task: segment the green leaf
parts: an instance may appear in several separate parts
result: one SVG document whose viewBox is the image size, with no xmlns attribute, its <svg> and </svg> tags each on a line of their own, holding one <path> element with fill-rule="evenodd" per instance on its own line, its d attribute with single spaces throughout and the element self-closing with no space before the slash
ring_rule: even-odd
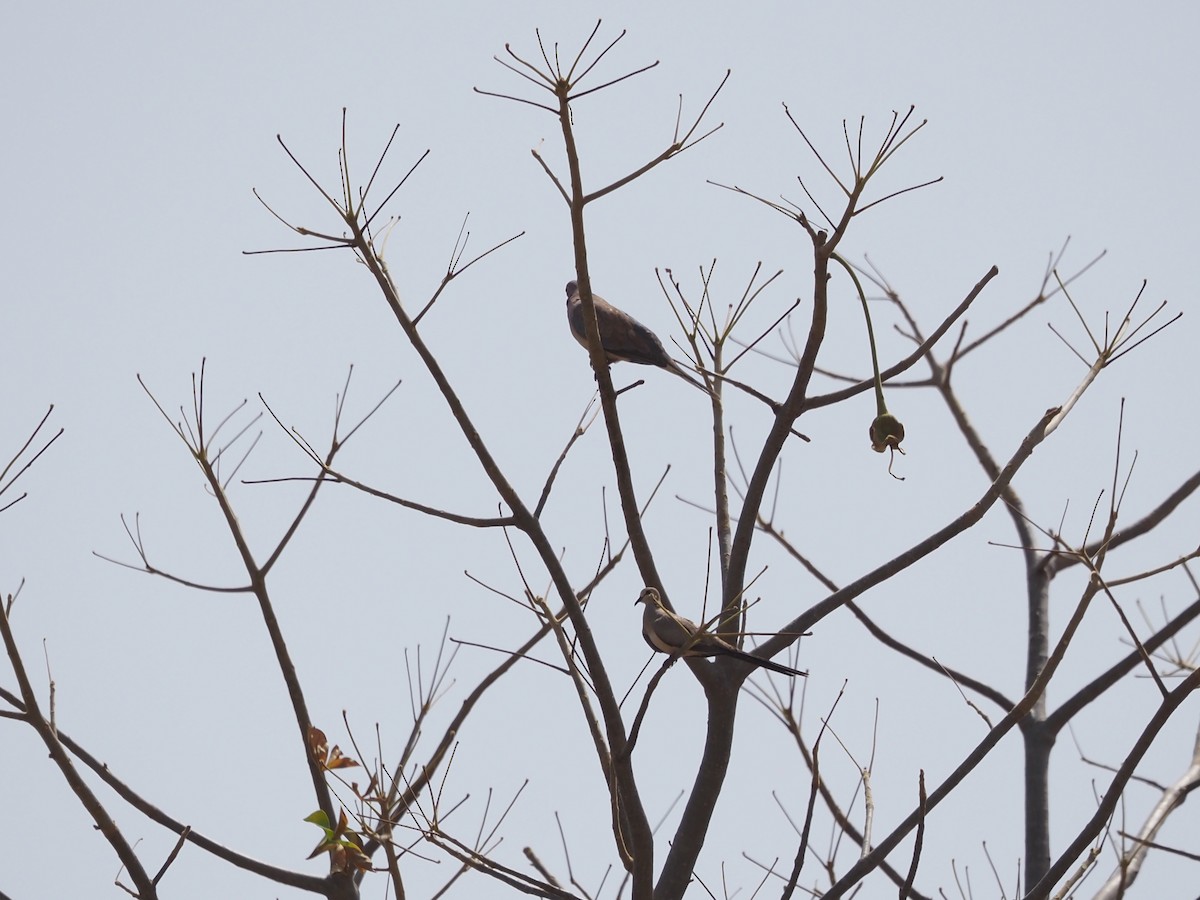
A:
<svg viewBox="0 0 1200 900">
<path fill-rule="evenodd" d="M 317 810 L 302 820 L 317 825 L 327 831 L 331 831 L 330 823 L 327 814 L 321 810 Z"/>
</svg>

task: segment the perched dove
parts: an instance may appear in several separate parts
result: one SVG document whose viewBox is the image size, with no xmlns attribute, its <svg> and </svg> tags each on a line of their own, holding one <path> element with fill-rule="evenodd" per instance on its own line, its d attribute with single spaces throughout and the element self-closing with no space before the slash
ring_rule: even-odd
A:
<svg viewBox="0 0 1200 900">
<path fill-rule="evenodd" d="M 676 614 L 664 606 L 658 591 L 651 587 L 646 587 L 640 593 L 636 603 L 643 603 L 645 607 L 643 617 L 643 638 L 657 652 L 695 657 L 732 656 L 757 666 L 790 676 L 807 676 L 807 673 L 783 665 L 774 661 L 749 654 L 735 647 L 717 635 L 700 631 L 694 622 Z"/>
<path fill-rule="evenodd" d="M 601 341 L 608 363 L 627 361 L 637 364 L 657 366 L 672 372 L 698 388 L 707 392 L 706 388 L 690 376 L 669 357 L 657 335 L 626 313 L 610 304 L 598 295 L 592 294 Z M 588 348 L 587 335 L 582 302 L 576 281 L 572 280 L 566 286 L 568 320 L 572 333 L 581 346 Z"/>
</svg>

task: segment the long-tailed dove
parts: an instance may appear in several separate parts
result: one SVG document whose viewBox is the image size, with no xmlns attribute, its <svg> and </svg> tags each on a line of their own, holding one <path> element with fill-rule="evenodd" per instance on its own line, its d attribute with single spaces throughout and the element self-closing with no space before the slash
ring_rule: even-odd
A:
<svg viewBox="0 0 1200 900">
<path fill-rule="evenodd" d="M 696 387 L 707 392 L 706 388 L 688 374 L 670 358 L 657 336 L 648 328 L 623 311 L 615 307 L 593 292 L 593 299 L 602 347 L 609 363 L 628 361 L 636 364 L 657 366 L 677 375 Z M 573 336 L 586 350 L 588 346 L 582 302 L 576 281 L 572 280 L 566 286 L 568 320 Z"/>
<path fill-rule="evenodd" d="M 644 603 L 643 626 L 643 636 L 649 646 L 656 651 L 679 656 L 708 657 L 720 655 L 731 656 L 772 671 L 791 676 L 807 676 L 807 673 L 786 666 L 769 659 L 758 657 L 742 651 L 715 634 L 700 631 L 694 622 L 675 613 L 665 607 L 657 589 L 647 586 L 640 593 L 636 603 Z"/>
</svg>

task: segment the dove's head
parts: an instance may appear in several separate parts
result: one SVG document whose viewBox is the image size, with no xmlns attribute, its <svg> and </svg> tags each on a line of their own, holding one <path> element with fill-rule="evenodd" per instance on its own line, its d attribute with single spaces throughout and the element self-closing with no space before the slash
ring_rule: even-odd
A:
<svg viewBox="0 0 1200 900">
<path fill-rule="evenodd" d="M 654 588 L 650 587 L 643 588 L 634 604 L 645 603 L 648 605 L 652 604 L 656 606 L 661 604 L 659 592 Z"/>
<path fill-rule="evenodd" d="M 566 294 L 569 299 L 578 293 L 578 286 L 577 281 L 573 280 L 567 283 L 565 288 Z"/>
</svg>

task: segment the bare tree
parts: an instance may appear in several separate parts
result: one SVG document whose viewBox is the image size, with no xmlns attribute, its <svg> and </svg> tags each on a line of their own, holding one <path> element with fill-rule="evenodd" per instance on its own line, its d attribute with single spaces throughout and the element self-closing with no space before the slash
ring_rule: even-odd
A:
<svg viewBox="0 0 1200 900">
<path fill-rule="evenodd" d="M 777 276 L 754 271 L 733 303 L 719 303 L 707 268 L 695 286 L 662 268 L 658 281 L 675 314 L 689 369 L 706 390 L 711 429 L 711 498 L 693 499 L 714 539 L 716 610 L 627 700 L 589 622 L 588 601 L 628 553 L 641 581 L 674 610 L 657 561 L 668 549 L 652 542 L 642 522 L 653 495 L 639 494 L 621 408 L 628 386 L 617 390 L 599 320 L 589 261 L 586 208 L 638 188 L 663 165 L 721 129 L 710 122 L 728 72 L 698 107 L 681 101 L 672 140 L 626 174 L 598 187 L 585 182 L 572 110 L 589 95 L 622 84 L 657 64 L 601 75 L 620 36 L 596 50 L 600 25 L 569 58 L 539 37 L 534 54 L 507 49 L 498 60 L 522 89 L 476 90 L 555 118 L 561 132 L 565 171 L 535 149 L 534 157 L 564 205 L 573 241 L 575 274 L 600 411 L 583 413 L 536 494 L 520 491 L 493 453 L 421 325 L 455 280 L 515 237 L 469 259 L 460 243 L 436 289 L 419 308 L 405 304 L 381 248 L 391 206 L 423 156 L 387 191 L 377 183 L 392 143 L 390 139 L 365 182 L 355 181 L 344 127 L 338 185 L 327 185 L 281 140 L 281 146 L 332 211 L 327 225 L 300 225 L 266 207 L 310 248 L 346 249 L 365 268 L 405 341 L 415 352 L 493 491 L 498 512 L 484 516 L 431 506 L 368 483 L 340 466 L 339 453 L 392 392 L 353 424 L 346 424 L 347 380 L 327 446 L 315 448 L 263 401 L 263 407 L 313 466 L 307 494 L 275 542 L 255 549 L 237 512 L 230 488 L 258 439 L 240 407 L 213 425 L 202 367 L 194 379 L 191 408 L 180 418 L 145 388 L 199 469 L 237 549 L 245 581 L 225 587 L 167 573 L 150 557 L 137 519 L 125 523 L 137 570 L 202 591 L 243 593 L 255 599 L 286 687 L 322 837 L 313 853 L 329 856 L 324 877 L 259 861 L 171 817 L 59 728 L 52 711 L 43 711 L 11 624 L 11 601 L 0 622 L 18 690 L 0 689 L 7 718 L 34 727 L 87 814 L 109 841 L 142 900 L 159 896 L 159 881 L 185 842 L 268 881 L 331 898 L 358 898 L 373 872 L 405 898 L 408 859 L 427 853 L 456 864 L 439 896 L 467 873 L 479 873 L 520 893 L 546 897 L 590 897 L 565 852 L 566 878 L 528 847 L 521 861 L 495 851 L 504 812 L 470 832 L 443 788 L 463 724 L 494 685 L 544 641 L 558 654 L 546 675 L 570 679 L 578 710 L 559 725 L 584 729 L 595 753 L 578 764 L 578 779 L 602 782 L 609 798 L 610 847 L 589 851 L 589 865 L 612 858 L 622 876 L 602 888 L 610 896 L 681 898 L 698 877 L 716 808 L 729 777 L 739 701 L 745 694 L 765 706 L 790 735 L 811 776 L 807 808 L 797 817 L 794 862 L 783 868 L 765 862 L 761 890 L 842 898 L 871 878 L 911 897 L 933 896 L 917 888 L 925 823 L 1010 732 L 1024 744 L 1025 868 L 1017 894 L 1032 898 L 1066 894 L 1097 864 L 1118 803 L 1150 744 L 1200 681 L 1193 659 L 1175 653 L 1169 686 L 1162 656 L 1200 612 L 1200 594 L 1152 628 L 1138 630 L 1128 618 L 1121 589 L 1187 566 L 1200 550 L 1155 546 L 1157 565 L 1116 576 L 1105 574 L 1130 543 L 1149 540 L 1200 484 L 1200 471 L 1127 521 L 1123 510 L 1129 469 L 1116 442 L 1108 497 L 1078 537 L 1034 520 L 1013 481 L 1108 367 L 1165 327 L 1162 306 L 1143 314 L 1137 294 L 1114 329 L 1095 327 L 1070 299 L 1069 285 L 1092 265 L 1061 275 L 1062 252 L 1051 258 L 1039 292 L 984 333 L 969 340 L 964 316 L 998 274 L 988 269 L 929 327 L 877 269 L 847 260 L 840 248 L 862 214 L 931 183 L 888 185 L 882 172 L 922 129 L 911 108 L 883 126 L 843 123 L 845 163 L 836 163 L 785 107 L 815 180 L 801 177 L 804 203 L 768 200 L 738 185 L 720 185 L 746 199 L 746 215 L 772 214 L 800 237 L 806 250 L 790 263 L 812 273 L 800 301 L 778 301 Z M 352 488 L 413 514 L 493 532 L 511 551 L 517 588 L 489 587 L 523 607 L 529 619 L 529 637 L 466 694 L 453 716 L 438 718 L 456 648 L 444 634 L 435 662 L 417 665 L 411 731 L 400 748 L 365 749 L 347 723 L 345 752 L 313 720 L 271 589 L 272 571 L 328 484 Z M 780 459 L 819 411 L 869 392 L 876 413 L 850 451 L 886 452 L 893 472 L 906 432 L 885 398 L 930 391 L 943 404 L 984 480 L 977 497 L 929 535 L 909 535 L 907 548 L 878 565 L 860 559 L 854 579 L 839 585 L 784 531 L 789 510 L 775 507 Z M 854 616 L 880 646 L 953 683 L 986 725 L 985 734 L 941 782 L 913 784 L 913 809 L 884 835 L 875 834 L 869 763 L 848 796 L 822 773 L 820 749 L 831 732 L 806 720 L 795 682 L 747 680 L 761 661 L 795 650 L 801 637 L 832 615 Z M 1024 574 L 1028 620 L 1023 693 L 1015 698 L 967 671 L 948 667 L 875 622 L 860 602 L 867 594 L 972 529 L 994 508 L 1007 511 Z M 1077 388 L 1028 424 L 1006 456 L 997 454 L 974 427 L 951 375 L 1003 340 L 1018 344 L 1031 313 L 1056 296 L 1080 313 L 1085 373 Z M 1136 672 L 1150 677 L 1160 692 L 1159 706 L 1130 716 L 1130 746 L 1090 812 L 1071 821 L 1077 836 L 1065 847 L 1052 847 L 1050 752 L 1077 714 Z M 642 725 L 665 711 L 655 693 L 679 657 L 703 691 L 707 715 L 704 747 L 670 837 L 660 839 L 636 763 Z M 608 551 L 586 584 L 573 582 L 542 514 L 557 492 L 560 467 L 596 418 L 601 419 L 613 467 L 596 481 L 615 482 L 623 530 L 604 531 Z M 1110 605 L 1126 624 L 1130 648 L 1051 709 L 1046 693 L 1094 600 Z M 750 595 L 756 578 L 751 555 L 766 540 L 820 599 L 791 598 L 790 621 L 764 632 Z M 78 770 L 88 770 L 126 803 L 179 838 L 174 853 L 153 870 L 116 826 Z M 840 375 L 826 363 L 832 290 L 854 299 L 864 313 L 870 374 Z M 1118 859 L 1117 870 L 1098 896 L 1119 897 L 1133 884 L 1162 822 L 1197 783 L 1196 755 Z M 745 361 L 766 355 L 764 340 L 803 316 L 807 327 L 783 359 L 790 382 L 780 394 L 741 376 Z M 867 284 L 879 290 L 911 350 L 899 359 L 879 361 Z M 1049 615 L 1054 579 L 1071 570 L 1087 573 L 1064 624 L 1055 629 Z M 749 407 L 770 423 L 755 446 L 733 445 L 730 412 Z M 827 820 L 856 852 L 816 851 L 811 836 L 816 821 Z M 743 650 L 705 659 L 689 652 L 697 643 Z M 753 309 L 770 327 L 746 334 Z M 13 461 L 0 475 L 0 495 L 12 482 Z"/>
</svg>

